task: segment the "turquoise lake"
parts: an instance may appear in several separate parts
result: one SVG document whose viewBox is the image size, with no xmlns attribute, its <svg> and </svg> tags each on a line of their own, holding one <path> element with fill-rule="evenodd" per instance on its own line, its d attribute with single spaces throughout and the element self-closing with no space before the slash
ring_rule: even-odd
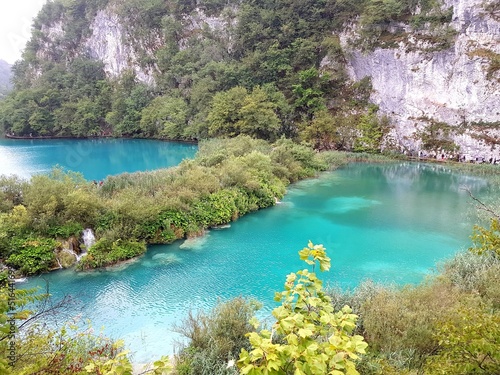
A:
<svg viewBox="0 0 500 375">
<path fill-rule="evenodd" d="M 22 140 L 0 139 L 0 174 L 17 174 L 26 179 L 33 174 L 50 172 L 56 164 L 65 169 L 81 172 L 87 180 L 102 180 L 108 175 L 114 175 L 119 173 L 152 170 L 177 165 L 185 158 L 192 158 L 197 150 L 197 146 L 193 144 L 152 140 L 126 139 L 106 139 L 58 140 Z"/>
<path fill-rule="evenodd" d="M 282 289 L 286 274 L 305 267 L 296 253 L 310 241 L 325 246 L 332 261 L 332 270 L 319 276 L 328 284 L 351 289 L 367 278 L 377 282 L 402 284 L 420 282 L 441 261 L 470 246 L 469 238 L 475 218 L 473 206 L 465 187 L 480 197 L 488 194 L 488 183 L 483 179 L 456 174 L 439 165 L 399 162 L 388 164 L 355 164 L 290 186 L 284 199 L 276 206 L 246 215 L 223 229 L 211 230 L 201 237 L 150 248 L 146 254 L 133 262 L 109 269 L 85 273 L 63 270 L 30 279 L 21 287 L 43 286 L 47 281 L 55 301 L 69 294 L 77 301 L 71 316 L 89 317 L 95 330 L 104 327 L 104 333 L 114 338 L 122 338 L 134 354 L 133 361 L 141 363 L 172 352 L 177 335 L 172 331 L 172 325 L 180 323 L 189 310 L 210 309 L 219 301 L 241 296 L 258 299 L 265 305 L 259 316 L 267 317 L 275 304 L 273 300 L 274 292 Z"/>
</svg>

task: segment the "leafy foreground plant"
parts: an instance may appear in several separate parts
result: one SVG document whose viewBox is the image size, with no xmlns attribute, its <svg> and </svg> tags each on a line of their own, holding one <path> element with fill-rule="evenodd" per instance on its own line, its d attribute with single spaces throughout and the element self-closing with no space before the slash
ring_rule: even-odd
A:
<svg viewBox="0 0 500 375">
<path fill-rule="evenodd" d="M 349 306 L 344 306 L 340 311 L 334 312 L 331 299 L 323 290 L 322 281 L 317 278 L 314 269 L 318 263 L 321 271 L 328 271 L 330 267 L 330 260 L 323 245 L 313 245 L 310 241 L 308 246 L 299 252 L 300 258 L 313 267 L 311 273 L 306 269 L 287 275 L 284 292 L 276 293 L 275 300 L 283 303 L 273 311 L 273 316 L 277 319 L 270 331 L 266 329 L 248 334 L 252 349 L 249 351 L 242 349 L 238 363 L 241 374 L 268 374 L 321 375 L 328 374 L 337 375 L 346 374 L 350 375 L 359 374 L 355 367 L 354 360 L 358 359 L 358 354 L 364 354 L 367 345 L 362 336 L 352 335 L 357 318 Z M 251 322 L 257 328 L 260 322 L 254 317 Z"/>
<path fill-rule="evenodd" d="M 134 374 L 132 364 L 128 356 L 129 352 L 123 348 L 123 343 L 119 341 L 113 341 L 99 334 L 94 333 L 91 327 L 84 330 L 72 324 L 66 323 L 60 328 L 50 328 L 55 321 L 59 321 L 67 306 L 70 301 L 63 300 L 55 305 L 51 305 L 48 294 L 40 294 L 34 289 L 26 290 L 16 289 L 10 279 L 8 283 L 4 282 L 0 284 L 0 375 L 27 375 L 44 374 L 73 375 L 130 375 Z M 141 374 L 165 375 L 170 373 L 171 367 L 167 357 L 163 357 L 142 370 Z"/>
</svg>

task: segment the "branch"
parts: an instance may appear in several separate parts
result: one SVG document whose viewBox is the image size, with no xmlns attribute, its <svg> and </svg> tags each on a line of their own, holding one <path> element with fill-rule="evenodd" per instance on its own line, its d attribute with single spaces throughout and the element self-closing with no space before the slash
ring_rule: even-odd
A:
<svg viewBox="0 0 500 375">
<path fill-rule="evenodd" d="M 473 195 L 469 188 L 465 187 L 461 188 L 466 191 L 469 195 L 479 206 L 478 208 L 483 210 L 489 213 L 495 218 L 498 220 L 500 220 L 500 215 L 495 212 L 494 210 L 489 207 L 483 202 Z"/>
</svg>

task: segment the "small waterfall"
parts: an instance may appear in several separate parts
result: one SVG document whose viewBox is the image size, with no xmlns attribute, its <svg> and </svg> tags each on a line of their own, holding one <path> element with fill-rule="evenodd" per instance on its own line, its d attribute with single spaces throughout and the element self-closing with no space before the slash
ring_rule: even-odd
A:
<svg viewBox="0 0 500 375">
<path fill-rule="evenodd" d="M 93 232 L 92 229 L 88 228 L 83 230 L 82 237 L 85 247 L 85 249 L 82 249 L 81 256 L 83 256 L 87 251 L 95 242 L 95 237 Z"/>
<path fill-rule="evenodd" d="M 61 265 L 61 263 L 58 257 L 56 256 L 55 258 L 58 264 L 60 270 L 61 269 L 64 267 Z"/>
</svg>

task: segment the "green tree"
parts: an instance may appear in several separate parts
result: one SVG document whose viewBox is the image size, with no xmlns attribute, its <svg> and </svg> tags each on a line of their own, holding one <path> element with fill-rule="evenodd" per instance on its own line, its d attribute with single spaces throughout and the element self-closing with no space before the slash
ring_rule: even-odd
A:
<svg viewBox="0 0 500 375">
<path fill-rule="evenodd" d="M 240 119 L 239 111 L 243 105 L 244 100 L 248 93 L 246 89 L 242 87 L 236 87 L 224 92 L 219 92 L 214 96 L 210 112 L 209 112 L 207 120 L 209 125 L 209 135 L 214 136 L 237 136 L 240 132 L 236 124 Z"/>
<path fill-rule="evenodd" d="M 322 245 L 313 245 L 310 241 L 308 246 L 299 252 L 300 258 L 313 267 L 311 273 L 306 269 L 287 275 L 284 292 L 276 293 L 275 300 L 283 304 L 273 310 L 273 315 L 276 319 L 271 331 L 266 329 L 248 334 L 252 350 L 242 349 L 238 363 L 241 374 L 292 374 L 297 375 L 308 374 L 324 375 L 359 374 L 356 370 L 354 360 L 358 359 L 358 354 L 364 354 L 367 346 L 362 336 L 352 334 L 355 327 L 357 316 L 351 313 L 351 309 L 347 306 L 334 313 L 331 299 L 323 290 L 322 283 L 316 276 L 314 270 L 317 264 L 322 272 L 330 269 L 330 259 Z M 258 326 L 258 321 L 254 318 L 253 323 Z"/>
<path fill-rule="evenodd" d="M 380 152 L 381 144 L 384 135 L 388 128 L 388 122 L 387 118 L 379 119 L 376 113 L 379 109 L 373 105 L 368 109 L 368 113 L 361 116 L 357 127 L 359 132 L 359 135 L 356 140 L 354 146 L 354 150 L 358 152 L 371 152 L 373 153 Z"/>
<path fill-rule="evenodd" d="M 356 116 L 349 117 L 339 114 L 333 115 L 325 109 L 315 113 L 313 119 L 303 124 L 299 134 L 301 139 L 307 142 L 316 150 L 351 150 L 356 134 L 356 130 L 352 123 Z"/>
<path fill-rule="evenodd" d="M 301 116 L 306 119 L 312 119 L 314 113 L 326 108 L 324 96 L 329 78 L 329 75 L 325 73 L 323 74 L 319 72 L 316 68 L 311 68 L 298 72 L 298 83 L 293 85 L 292 86 L 293 92 L 295 96 L 295 102 L 294 104 L 296 109 Z"/>
<path fill-rule="evenodd" d="M 240 134 L 246 134 L 256 138 L 265 139 L 273 142 L 277 137 L 280 129 L 280 121 L 276 113 L 277 108 L 276 104 L 272 102 L 266 92 L 260 87 L 255 87 L 250 94 L 246 96 L 239 111 L 240 119 L 236 125 L 240 130 Z"/>
<path fill-rule="evenodd" d="M 161 136 L 170 139 L 181 139 L 185 138 L 184 134 L 187 126 L 188 104 L 181 98 L 165 96 L 161 96 L 152 100 L 150 104 L 142 110 L 140 124 L 143 134 L 150 137 Z"/>
<path fill-rule="evenodd" d="M 246 134 L 258 138 L 270 140 L 274 140 L 278 135 L 280 130 L 281 124 L 278 114 L 278 106 L 272 99 L 279 100 L 280 98 L 277 94 L 273 99 L 264 88 L 257 86 L 249 93 L 244 87 L 236 87 L 226 92 L 222 92 L 215 95 L 208 117 L 209 129 L 209 134 L 213 136 L 235 136 L 239 134 Z"/>
<path fill-rule="evenodd" d="M 119 136 L 135 136 L 139 135 L 141 130 L 140 126 L 141 112 L 149 103 L 151 99 L 149 89 L 145 84 L 138 82 L 134 71 L 126 71 L 114 84 L 114 89 L 111 98 L 111 111 L 106 114 L 106 122 L 110 124 L 113 129 L 113 133 Z"/>
</svg>

